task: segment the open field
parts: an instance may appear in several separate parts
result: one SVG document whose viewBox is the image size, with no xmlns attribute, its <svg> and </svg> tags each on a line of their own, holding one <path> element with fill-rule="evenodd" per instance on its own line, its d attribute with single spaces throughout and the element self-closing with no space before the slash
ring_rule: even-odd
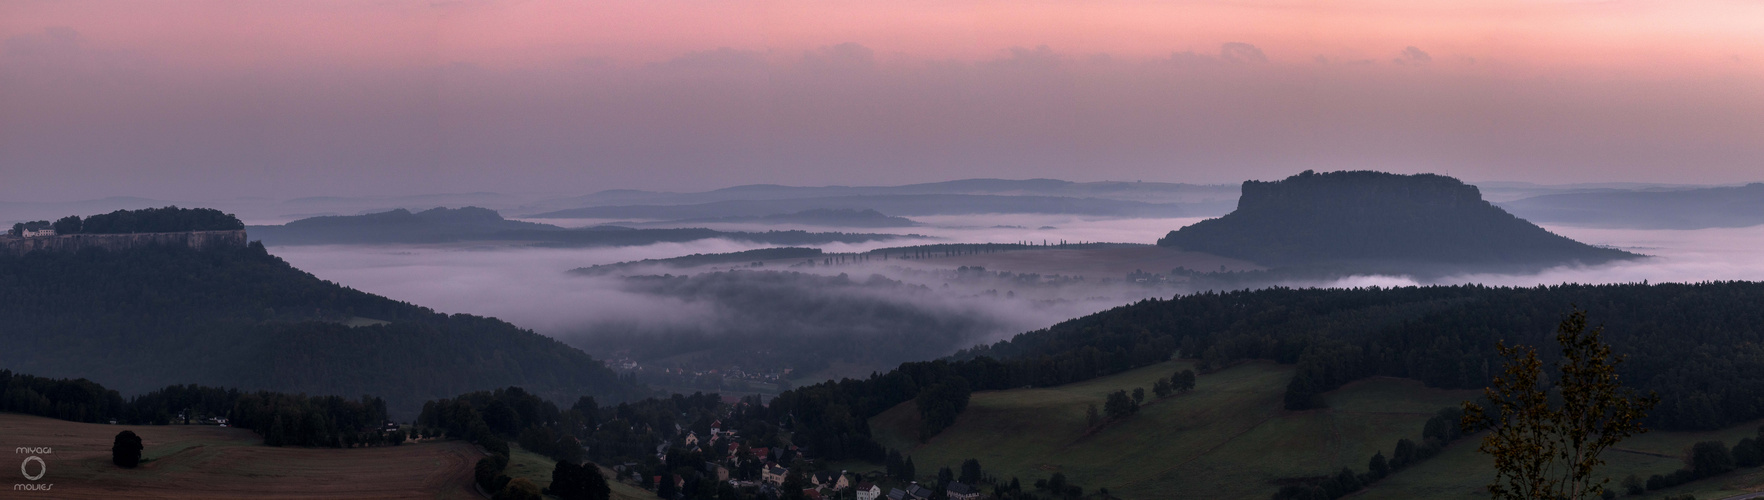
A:
<svg viewBox="0 0 1764 500">
<path fill-rule="evenodd" d="M 956 467 L 965 458 L 977 458 L 989 474 L 1007 480 L 1014 475 L 1026 484 L 1057 471 L 1088 490 L 1106 486 L 1114 496 L 1128 499 L 1161 498 L 1188 493 L 1209 498 L 1267 499 L 1287 480 L 1331 473 L 1347 466 L 1363 473 L 1371 456 L 1381 450 L 1388 458 L 1398 438 L 1419 439 L 1424 422 L 1436 411 L 1475 396 L 1478 392 L 1429 389 L 1410 379 L 1376 378 L 1359 381 L 1327 395 L 1330 408 L 1299 412 L 1283 411 L 1281 396 L 1293 368 L 1265 362 L 1248 363 L 1199 377 L 1195 391 L 1149 404 L 1138 414 L 1085 436 L 1085 407 L 1102 404 L 1109 391 L 1152 386 L 1153 380 L 1189 366 L 1187 362 L 1175 361 L 1094 380 L 1052 388 L 978 392 L 954 426 L 925 444 L 916 443 L 917 409 L 909 402 L 878 416 L 870 423 L 879 443 L 910 453 L 921 476 L 932 476 L 940 466 Z M 1484 498 L 1482 487 L 1492 476 L 1491 462 L 1476 452 L 1476 436 L 1455 442 L 1442 455 L 1400 472 L 1357 495 L 1361 498 Z M 1715 432 L 1656 432 L 1633 438 L 1606 456 L 1614 483 L 1626 475 L 1666 474 L 1683 466 L 1681 458 L 1695 441 L 1720 440 L 1729 445 L 1758 431 L 1757 422 Z M 1764 489 L 1764 469 L 1747 469 L 1642 497 L 1692 493 L 1704 500 Z"/>
<path fill-rule="evenodd" d="M 5 485 L 10 496 L 67 499 L 196 498 L 314 498 L 319 497 L 481 499 L 471 485 L 471 467 L 482 454 L 475 446 L 455 441 L 360 449 L 279 448 L 263 446 L 256 435 L 246 430 L 205 426 L 120 426 L 78 423 L 0 412 L 0 449 L 12 451 L 19 447 L 49 447 L 52 453 L 39 455 L 47 467 L 46 475 L 36 483 L 53 484 L 48 492 L 10 492 L 13 483 L 27 483 L 12 466 L 28 455 L 10 454 Z M 142 457 L 152 460 L 132 470 L 118 468 L 110 462 L 110 448 L 117 433 L 129 429 L 141 436 L 146 447 Z"/>
<path fill-rule="evenodd" d="M 556 461 L 542 455 L 527 450 L 514 443 L 510 443 L 511 452 L 510 463 L 504 473 L 512 478 L 525 478 L 541 488 L 550 486 L 552 473 L 556 465 Z M 655 498 L 654 494 L 637 486 L 616 480 L 614 471 L 601 466 L 602 475 L 607 478 L 611 491 L 613 500 L 646 500 Z"/>
<path fill-rule="evenodd" d="M 1438 456 L 1396 474 L 1358 494 L 1355 498 L 1374 499 L 1455 498 L 1469 499 L 1488 498 L 1483 489 L 1494 475 L 1491 459 L 1476 451 L 1479 435 L 1455 442 Z M 1644 480 L 1652 474 L 1666 475 L 1685 466 L 1684 457 L 1695 442 L 1717 440 L 1729 446 L 1743 438 L 1755 436 L 1761 422 L 1754 422 L 1716 431 L 1702 432 L 1652 432 L 1626 440 L 1601 456 L 1608 462 L 1600 469 L 1611 480 L 1607 487 L 1623 493 L 1620 483 L 1625 476 L 1633 474 Z M 1764 468 L 1750 468 L 1635 497 L 1623 496 L 1619 498 L 1651 499 L 1690 494 L 1701 500 L 1716 500 L 1745 493 L 1764 491 Z"/>
</svg>

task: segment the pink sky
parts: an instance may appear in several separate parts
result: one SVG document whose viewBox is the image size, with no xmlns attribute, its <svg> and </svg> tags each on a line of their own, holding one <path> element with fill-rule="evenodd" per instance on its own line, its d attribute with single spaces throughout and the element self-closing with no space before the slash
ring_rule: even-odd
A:
<svg viewBox="0 0 1764 500">
<path fill-rule="evenodd" d="M 495 2 L 249 2 L 227 1 L 119 2 L 25 0 L 7 3 L 0 36 L 28 35 L 49 27 L 72 27 L 97 44 L 200 67 L 298 63 L 402 65 L 466 62 L 481 65 L 532 66 L 592 58 L 637 63 L 664 60 L 686 53 L 723 47 L 792 53 L 840 43 L 858 43 L 881 53 L 921 59 L 987 60 L 1008 47 L 1047 45 L 1071 54 L 1106 53 L 1117 57 L 1154 58 L 1185 50 L 1207 51 L 1223 42 L 1240 41 L 1259 45 L 1275 62 L 1306 63 L 1320 55 L 1333 59 L 1389 59 L 1407 46 L 1419 46 L 1431 53 L 1530 68 L 1590 67 L 1660 74 L 1684 70 L 1757 72 L 1764 47 L 1764 3 L 1740 1 L 1369 1 L 1165 2 L 1143 1 L 662 1 L 638 0 Z"/>
<path fill-rule="evenodd" d="M 743 183 L 901 183 L 970 176 L 1092 178 L 1217 182 L 1274 177 L 1311 167 L 1451 171 L 1474 180 L 1724 182 L 1764 179 L 1764 2 L 1487 1 L 1207 2 L 1097 1 L 722 1 L 338 2 L 17 0 L 0 4 L 0 84 L 1 174 L 32 183 L 78 176 L 91 180 L 50 193 L 0 186 L 0 200 L 40 194 L 58 196 L 166 195 L 191 178 L 240 187 L 270 181 L 306 193 L 457 190 L 473 186 L 513 190 L 680 186 L 700 188 Z M 311 178 L 360 175 L 346 186 Z"/>
</svg>

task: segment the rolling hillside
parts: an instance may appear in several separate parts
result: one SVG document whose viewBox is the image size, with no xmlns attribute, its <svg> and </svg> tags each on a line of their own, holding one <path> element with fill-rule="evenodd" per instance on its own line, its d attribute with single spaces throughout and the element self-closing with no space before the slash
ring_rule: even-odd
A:
<svg viewBox="0 0 1764 500">
<path fill-rule="evenodd" d="M 1190 361 L 1173 361 L 1083 382 L 1046 388 L 977 392 L 956 423 L 924 444 L 916 442 L 917 411 L 909 401 L 870 420 L 878 442 L 912 456 L 922 477 L 974 457 L 992 475 L 1006 481 L 1015 476 L 1026 485 L 1060 471 L 1088 493 L 1102 487 L 1123 500 L 1184 497 L 1267 499 L 1283 485 L 1348 468 L 1364 471 L 1375 452 L 1390 456 L 1398 438 L 1420 441 L 1424 424 L 1436 411 L 1477 395 L 1479 391 L 1430 389 L 1411 379 L 1370 378 L 1326 394 L 1327 409 L 1292 411 L 1282 409 L 1282 392 L 1295 373 L 1293 367 L 1264 362 L 1245 363 L 1199 377 L 1194 391 L 1149 403 L 1139 413 L 1085 435 L 1087 406 L 1102 406 L 1107 392 L 1150 386 L 1156 379 L 1194 366 Z M 1485 498 L 1480 487 L 1493 477 L 1490 459 L 1475 452 L 1477 435 L 1453 442 L 1441 455 L 1398 472 L 1353 498 Z M 1710 432 L 1654 432 L 1632 439 L 1606 455 L 1611 464 L 1604 470 L 1614 477 L 1668 473 L 1683 466 L 1681 457 L 1693 442 L 1718 439 L 1730 444 L 1757 431 L 1757 421 Z M 1699 498 L 1721 498 L 1716 493 L 1764 490 L 1764 469 L 1746 469 L 1647 496 L 1695 492 Z"/>
<path fill-rule="evenodd" d="M 145 247 L 125 251 L 35 252 L 19 257 L 0 257 L 0 315 L 9 318 L 0 329 L 0 367 L 49 377 L 88 378 L 130 396 L 176 383 L 312 394 L 371 394 L 385 398 L 394 416 L 412 416 L 423 401 L 474 391 L 517 385 L 556 401 L 572 401 L 583 394 L 614 402 L 638 396 L 643 392 L 583 352 L 552 339 L 492 318 L 445 314 L 336 285 L 294 268 L 256 244 L 247 247 L 200 250 L 178 247 Z"/>
</svg>

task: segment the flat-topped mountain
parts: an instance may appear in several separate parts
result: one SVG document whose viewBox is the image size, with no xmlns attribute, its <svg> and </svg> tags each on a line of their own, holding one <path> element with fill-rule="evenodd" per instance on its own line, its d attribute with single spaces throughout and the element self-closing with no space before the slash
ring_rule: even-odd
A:
<svg viewBox="0 0 1764 500">
<path fill-rule="evenodd" d="M 1316 173 L 1308 171 L 1278 182 L 1245 181 L 1236 211 L 1219 218 L 1206 220 L 1171 232 L 1157 244 L 1244 259 L 1271 266 L 1337 265 L 1395 271 L 1436 265 L 1453 270 L 1531 267 L 1573 263 L 1593 264 L 1641 256 L 1627 252 L 1591 246 L 1552 233 L 1484 201 L 1477 188 L 1450 177 L 1431 174 L 1401 175 L 1367 171 Z"/>
</svg>

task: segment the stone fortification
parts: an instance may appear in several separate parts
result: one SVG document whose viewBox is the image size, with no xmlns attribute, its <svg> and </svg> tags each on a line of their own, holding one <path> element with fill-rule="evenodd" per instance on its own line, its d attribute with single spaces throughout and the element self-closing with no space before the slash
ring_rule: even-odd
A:
<svg viewBox="0 0 1764 500">
<path fill-rule="evenodd" d="M 247 245 L 246 230 L 222 230 L 217 231 L 105 234 L 78 234 L 32 237 L 26 238 L 0 236 L 0 255 L 19 256 L 36 250 L 64 252 L 72 252 L 87 248 L 97 248 L 114 251 L 153 245 L 177 245 L 200 249 L 220 247 L 243 247 Z"/>
</svg>

